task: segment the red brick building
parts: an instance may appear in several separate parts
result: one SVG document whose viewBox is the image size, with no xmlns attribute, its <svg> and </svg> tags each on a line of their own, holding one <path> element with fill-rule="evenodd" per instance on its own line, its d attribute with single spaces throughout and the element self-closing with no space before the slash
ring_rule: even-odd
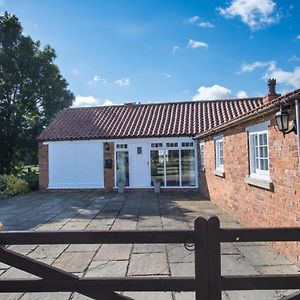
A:
<svg viewBox="0 0 300 300">
<path fill-rule="evenodd" d="M 72 108 L 64 110 L 39 136 L 40 186 L 41 190 L 90 189 L 113 191 L 122 181 L 127 189 L 152 190 L 155 182 L 159 181 L 161 188 L 165 190 L 198 190 L 223 209 L 241 221 L 244 225 L 261 227 L 300 226 L 300 171 L 299 160 L 300 146 L 299 135 L 292 132 L 284 136 L 275 123 L 275 114 L 281 110 L 289 115 L 289 127 L 300 127 L 300 89 L 282 96 L 275 93 L 275 81 L 269 80 L 269 94 L 263 98 L 236 99 L 152 104 L 130 104 L 108 107 Z M 289 258 L 300 265 L 300 243 L 278 243 L 273 246 Z"/>
<path fill-rule="evenodd" d="M 299 127 L 299 114 L 300 104 L 299 100 L 300 89 L 280 97 L 269 95 L 265 98 L 261 106 L 228 122 L 201 133 L 196 137 L 202 148 L 204 167 L 200 168 L 199 173 L 200 191 L 224 210 L 238 219 L 245 225 L 251 227 L 275 227 L 300 226 L 300 206 L 299 135 L 292 133 L 285 135 L 278 130 L 274 116 L 281 108 L 290 113 L 290 127 L 293 127 L 294 120 L 298 119 L 298 129 Z M 300 266 L 300 243 L 275 243 L 273 247 Z"/>
</svg>

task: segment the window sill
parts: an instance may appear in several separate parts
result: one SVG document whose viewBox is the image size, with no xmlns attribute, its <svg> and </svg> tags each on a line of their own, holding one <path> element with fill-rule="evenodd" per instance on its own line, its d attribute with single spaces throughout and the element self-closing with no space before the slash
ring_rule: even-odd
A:
<svg viewBox="0 0 300 300">
<path fill-rule="evenodd" d="M 213 171 L 213 175 L 223 178 L 225 178 L 225 172 L 221 170 L 217 170 L 217 169 Z"/>
<path fill-rule="evenodd" d="M 255 178 L 250 176 L 246 176 L 244 179 L 245 183 L 249 184 L 250 185 L 262 188 L 268 190 L 273 190 L 273 183 L 271 179 L 269 179 Z"/>
</svg>

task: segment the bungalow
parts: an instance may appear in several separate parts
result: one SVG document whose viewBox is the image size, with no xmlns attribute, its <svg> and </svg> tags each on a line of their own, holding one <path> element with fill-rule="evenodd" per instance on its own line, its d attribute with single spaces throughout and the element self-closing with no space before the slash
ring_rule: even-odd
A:
<svg viewBox="0 0 300 300">
<path fill-rule="evenodd" d="M 276 81 L 272 79 L 268 81 L 269 91 L 268 96 L 257 98 L 149 104 L 128 103 L 124 105 L 106 107 L 70 108 L 63 110 L 38 137 L 39 146 L 40 190 L 98 189 L 109 191 L 116 189 L 121 182 L 129 189 L 153 189 L 154 181 L 159 181 L 162 189 L 183 189 L 199 191 L 245 225 L 263 227 L 300 226 L 300 134 L 295 134 L 300 127 L 300 88 L 282 96 L 275 92 Z M 274 247 L 300 266 L 300 243 L 275 243 Z"/>
<path fill-rule="evenodd" d="M 232 100 L 185 102 L 154 104 L 140 104 L 130 103 L 123 105 L 104 107 L 74 108 L 68 108 L 62 111 L 38 137 L 39 145 L 40 188 L 44 190 L 71 189 L 104 189 L 108 191 L 114 190 L 122 181 L 128 189 L 152 189 L 155 181 L 159 181 L 162 189 L 187 189 L 194 190 L 199 189 L 197 145 L 193 138 L 201 132 L 205 132 L 257 108 L 262 105 L 262 98 Z"/>
</svg>

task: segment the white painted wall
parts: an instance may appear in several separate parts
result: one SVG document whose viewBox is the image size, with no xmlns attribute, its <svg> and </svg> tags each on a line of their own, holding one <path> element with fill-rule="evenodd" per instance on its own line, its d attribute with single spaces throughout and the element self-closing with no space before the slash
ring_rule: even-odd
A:
<svg viewBox="0 0 300 300">
<path fill-rule="evenodd" d="M 104 188 L 103 148 L 103 141 L 97 140 L 93 141 L 68 141 L 48 142 L 49 156 L 49 189 L 93 188 Z"/>
</svg>

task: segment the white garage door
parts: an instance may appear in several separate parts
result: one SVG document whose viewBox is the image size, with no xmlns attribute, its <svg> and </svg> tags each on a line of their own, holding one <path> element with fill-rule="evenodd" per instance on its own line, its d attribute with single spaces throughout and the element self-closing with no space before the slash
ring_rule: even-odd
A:
<svg viewBox="0 0 300 300">
<path fill-rule="evenodd" d="M 103 141 L 69 141 L 67 142 L 50 142 L 48 146 L 49 152 L 49 188 L 67 188 L 65 189 L 74 188 L 104 188 L 103 172 L 104 174 L 103 165 Z"/>
</svg>

